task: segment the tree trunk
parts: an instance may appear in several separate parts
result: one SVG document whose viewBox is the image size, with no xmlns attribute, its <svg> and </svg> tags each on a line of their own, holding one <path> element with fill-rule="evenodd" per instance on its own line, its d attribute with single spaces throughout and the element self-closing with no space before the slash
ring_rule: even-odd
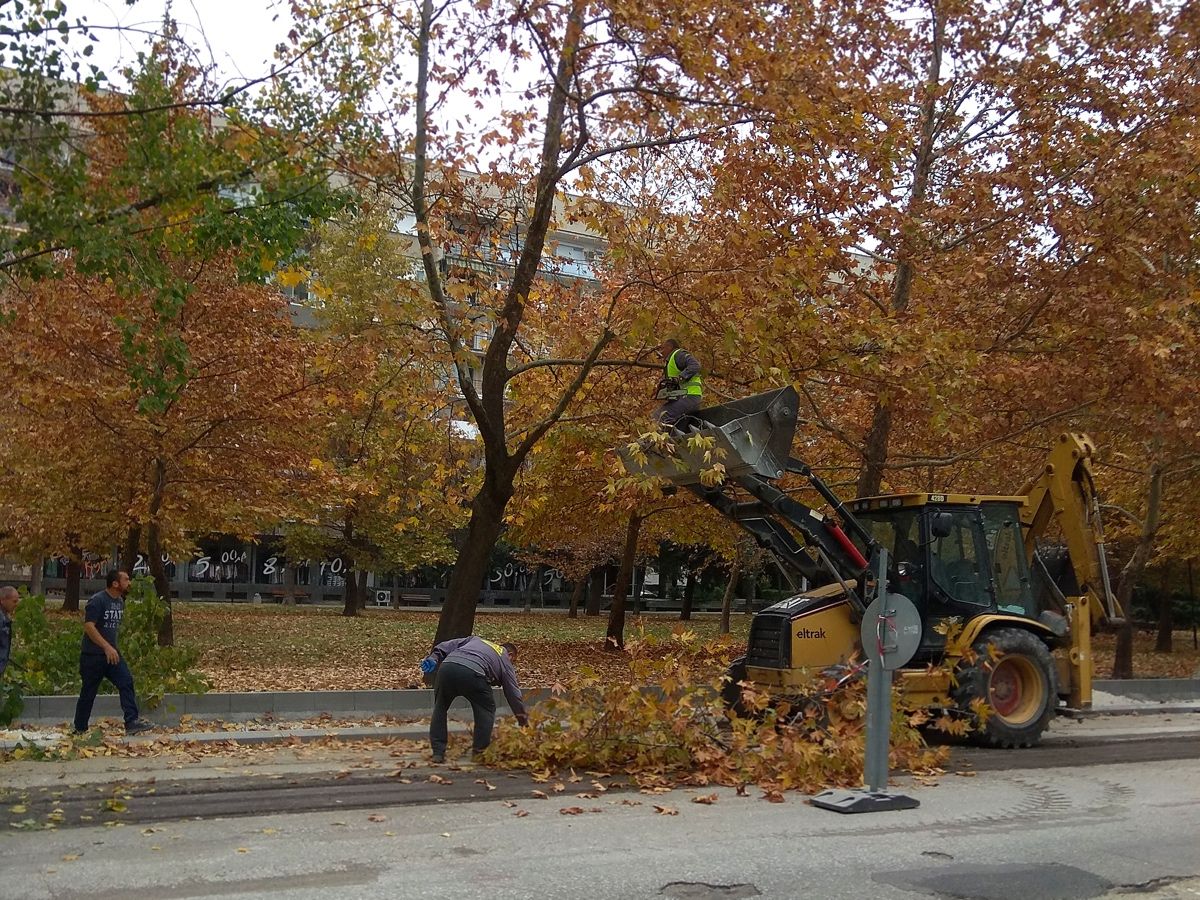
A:
<svg viewBox="0 0 1200 900">
<path fill-rule="evenodd" d="M 343 511 L 343 517 L 342 538 L 347 549 L 341 554 L 345 567 L 343 574 L 344 583 L 343 588 L 343 617 L 357 617 L 360 607 L 357 594 L 357 583 L 354 563 L 350 556 L 349 548 L 354 540 L 355 524 L 353 503 L 348 503 Z"/>
<path fill-rule="evenodd" d="M 625 543 L 611 607 L 604 648 L 611 651 L 624 650 L 623 634 L 625 622 L 625 606 L 635 562 L 638 539 L 642 517 L 632 512 L 628 519 Z"/>
<path fill-rule="evenodd" d="M 146 539 L 147 561 L 157 595 L 163 601 L 165 608 L 163 620 L 159 627 L 158 640 L 159 646 L 173 646 L 174 641 L 173 626 L 173 614 L 170 590 L 162 557 L 159 516 L 165 496 L 167 465 L 166 459 L 160 456 L 155 459 L 153 488 L 149 508 L 149 515 L 146 527 Z"/>
<path fill-rule="evenodd" d="M 443 288 L 438 248 L 434 246 L 426 188 L 430 132 L 429 109 L 429 84 L 435 13 L 433 0 L 422 0 L 414 34 L 417 65 L 413 102 L 415 118 L 411 167 L 404 165 L 411 177 L 409 197 L 428 294 L 443 320 L 462 394 L 479 430 L 484 447 L 483 484 L 474 499 L 465 543 L 456 560 L 437 629 L 436 642 L 471 635 L 481 588 L 493 548 L 502 531 L 504 511 L 513 494 L 513 479 L 535 445 L 562 416 L 602 351 L 615 335 L 606 327 L 548 416 L 521 437 L 511 453 L 505 419 L 510 374 L 508 356 L 519 335 L 531 289 L 541 276 L 540 265 L 556 207 L 565 123 L 574 121 L 567 107 L 573 94 L 577 56 L 584 31 L 584 4 L 568 4 L 566 26 L 557 50 L 541 135 L 541 153 L 533 184 L 533 196 L 525 220 L 525 231 L 483 358 L 478 390 L 470 368 L 459 355 L 462 330 L 470 333 L 474 326 L 461 327 L 453 322 L 463 317 L 460 305 Z"/>
<path fill-rule="evenodd" d="M 585 615 L 589 617 L 598 617 L 601 613 L 603 590 L 604 567 L 596 567 L 589 574 L 587 581 L 588 585 Z"/>
<path fill-rule="evenodd" d="M 1134 588 L 1153 552 L 1155 538 L 1159 524 L 1162 487 L 1162 465 L 1156 461 L 1151 463 L 1147 475 L 1148 486 L 1146 512 L 1134 552 L 1122 571 L 1116 593 L 1118 603 L 1124 612 L 1124 624 L 1118 629 L 1112 674 L 1113 679 L 1128 679 L 1133 677 L 1133 636 L 1132 599 Z"/>
<path fill-rule="evenodd" d="M 66 572 L 66 583 L 62 610 L 72 612 L 78 612 L 80 608 L 81 582 L 82 572 L 82 550 L 72 542 L 68 549 L 68 558 Z"/>
<path fill-rule="evenodd" d="M 1200 649 L 1200 641 L 1198 641 L 1198 625 L 1197 621 L 1200 610 L 1198 607 L 1194 584 L 1193 559 L 1189 557 L 1188 562 L 1188 573 L 1189 595 L 1192 625 L 1193 639 L 1193 649 Z"/>
<path fill-rule="evenodd" d="M 358 606 L 360 610 L 365 610 L 368 598 L 368 583 L 369 572 L 360 568 L 357 575 L 358 582 L 357 585 L 357 594 Z"/>
<path fill-rule="evenodd" d="M 569 618 L 577 618 L 580 603 L 584 596 L 589 581 L 590 573 L 589 575 L 576 580 L 574 584 L 567 614 Z"/>
<path fill-rule="evenodd" d="M 343 600 L 343 617 L 356 617 L 359 612 L 358 585 L 356 569 L 348 568 L 344 573 Z"/>
<path fill-rule="evenodd" d="M 159 626 L 158 637 L 159 646 L 173 646 L 174 641 L 173 622 L 173 614 L 169 584 L 162 558 L 163 554 L 159 534 L 159 525 L 151 520 L 146 529 L 148 566 L 153 580 L 155 592 L 162 600 L 165 607 L 163 619 Z"/>
<path fill-rule="evenodd" d="M 434 644 L 455 638 L 471 636 L 472 632 L 482 583 L 487 571 L 492 551 L 502 531 L 504 510 L 512 494 L 512 477 L 498 476 L 504 482 L 500 486 L 485 484 L 475 498 L 464 544 L 452 571 L 435 638 Z"/>
<path fill-rule="evenodd" d="M 920 113 L 921 139 L 915 151 L 912 187 L 904 212 L 904 220 L 897 234 L 897 264 L 892 283 L 891 309 L 899 314 L 908 307 L 915 275 L 913 257 L 921 213 L 924 209 L 933 168 L 937 158 L 935 145 L 939 120 L 937 102 L 939 95 L 940 73 L 945 22 L 935 6 L 925 90 Z M 892 399 L 884 393 L 876 396 L 871 425 L 864 443 L 863 464 L 857 487 L 858 497 L 864 497 L 880 493 L 887 462 L 892 416 Z"/>
<path fill-rule="evenodd" d="M 724 635 L 730 633 L 730 618 L 733 598 L 741 576 L 741 554 L 735 554 L 728 581 L 722 601 L 720 626 L 719 633 Z"/>
<path fill-rule="evenodd" d="M 689 568 L 686 570 L 687 578 L 687 582 L 684 590 L 680 615 L 680 621 L 689 621 L 692 617 L 695 589 L 698 576 L 695 570 Z"/>
<path fill-rule="evenodd" d="M 284 569 L 283 574 L 283 589 L 284 593 L 283 602 L 284 605 L 296 605 L 295 580 L 295 571 L 290 561 L 285 558 L 283 562 Z"/>
<path fill-rule="evenodd" d="M 746 596 L 743 611 L 746 614 L 752 614 L 754 602 L 757 598 L 757 591 L 758 579 L 756 576 L 756 571 L 752 571 L 748 577 L 748 582 L 745 592 Z"/>
<path fill-rule="evenodd" d="M 891 421 L 891 410 L 890 401 L 884 397 L 877 397 L 871 424 L 864 446 L 864 461 L 857 487 L 857 496 L 864 497 L 880 493 L 887 460 Z"/>
<path fill-rule="evenodd" d="M 44 579 L 45 557 L 41 555 L 34 558 L 31 568 L 31 575 L 29 591 L 31 595 L 44 595 Z"/>
<path fill-rule="evenodd" d="M 1156 652 L 1172 653 L 1173 649 L 1173 608 L 1169 564 L 1165 562 L 1161 582 L 1161 589 L 1158 602 L 1158 629 L 1155 647 Z"/>
<path fill-rule="evenodd" d="M 532 608 L 532 602 L 533 594 L 542 577 L 543 567 L 539 565 L 535 567 L 532 577 L 525 584 L 523 613 L 530 613 Z"/>
<path fill-rule="evenodd" d="M 128 529 L 122 553 L 121 568 L 132 577 L 136 566 L 138 554 L 141 542 L 141 525 L 133 525 Z"/>
</svg>

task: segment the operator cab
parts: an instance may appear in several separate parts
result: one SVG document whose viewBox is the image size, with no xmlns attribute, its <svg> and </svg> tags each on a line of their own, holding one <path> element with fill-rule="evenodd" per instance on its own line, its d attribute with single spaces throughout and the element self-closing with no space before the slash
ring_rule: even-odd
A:
<svg viewBox="0 0 1200 900">
<path fill-rule="evenodd" d="M 1036 620 L 1039 614 L 1024 549 L 1020 513 L 1023 497 L 982 497 L 952 494 L 907 494 L 860 499 L 849 505 L 855 516 L 894 559 L 896 578 L 893 587 L 908 597 L 920 611 L 924 625 L 919 654 L 928 658 L 940 654 L 946 643 L 945 629 L 936 627 L 947 620 L 964 623 L 986 612 Z"/>
</svg>

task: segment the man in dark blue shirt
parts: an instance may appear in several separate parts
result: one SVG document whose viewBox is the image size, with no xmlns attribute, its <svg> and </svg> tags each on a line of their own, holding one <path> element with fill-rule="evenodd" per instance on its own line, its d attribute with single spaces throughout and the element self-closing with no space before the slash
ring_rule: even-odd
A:
<svg viewBox="0 0 1200 900">
<path fill-rule="evenodd" d="M 476 754 L 490 745 L 496 709 L 492 689 L 493 684 L 501 686 L 510 707 L 521 726 L 527 723 L 527 714 L 513 664 L 515 649 L 512 644 L 497 644 L 475 636 L 438 643 L 422 664 L 422 669 L 428 676 L 436 669 L 434 685 L 434 703 L 430 731 L 433 762 L 443 762 L 448 741 L 447 710 L 454 699 L 464 696 L 472 706 L 474 723 L 473 746 Z"/>
<path fill-rule="evenodd" d="M 76 734 L 86 733 L 95 698 L 101 681 L 107 679 L 118 689 L 127 734 L 134 734 L 154 727 L 151 723 L 139 717 L 132 674 L 117 648 L 119 626 L 124 614 L 124 600 L 130 585 L 129 575 L 125 571 L 113 570 L 107 573 L 105 590 L 98 592 L 89 599 L 85 613 L 84 635 L 81 648 L 80 667 L 82 686 L 75 713 L 74 728 Z"/>
</svg>

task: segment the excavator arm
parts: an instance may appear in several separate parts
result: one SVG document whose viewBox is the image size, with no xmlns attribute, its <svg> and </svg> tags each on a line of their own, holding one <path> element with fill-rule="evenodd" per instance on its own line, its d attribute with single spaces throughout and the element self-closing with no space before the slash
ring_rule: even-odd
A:
<svg viewBox="0 0 1200 900">
<path fill-rule="evenodd" d="M 1094 484 L 1092 465 L 1095 448 L 1089 436 L 1066 432 L 1061 435 L 1048 457 L 1040 474 L 1026 485 L 1022 492 L 1026 498 L 1022 513 L 1026 557 L 1034 565 L 1039 542 L 1045 538 L 1052 522 L 1057 522 L 1067 546 L 1071 564 L 1082 597 L 1086 598 L 1090 617 L 1093 625 L 1121 619 L 1122 612 L 1112 590 L 1107 564 L 1100 506 Z"/>
<path fill-rule="evenodd" d="M 1021 512 L 1025 552 L 1032 568 L 1044 577 L 1066 612 L 1070 630 L 1070 642 L 1068 664 L 1070 705 L 1078 709 L 1091 706 L 1093 665 L 1091 654 L 1091 635 L 1095 625 L 1120 623 L 1124 615 L 1112 589 L 1107 563 L 1102 519 L 1091 466 L 1096 447 L 1084 434 L 1066 433 L 1061 435 L 1049 454 L 1040 474 L 1029 482 L 1022 492 L 1026 498 Z M 1069 558 L 1079 589 L 1079 596 L 1063 597 L 1038 556 L 1039 543 L 1045 539 L 1052 523 L 1057 523 L 1067 547 Z"/>
<path fill-rule="evenodd" d="M 865 608 L 861 597 L 849 585 L 866 583 L 863 577 L 875 541 L 829 488 L 807 465 L 790 456 L 799 405 L 795 388 L 787 387 L 701 410 L 676 424 L 669 447 L 630 446 L 620 453 L 626 470 L 656 476 L 690 491 L 750 533 L 759 545 L 772 552 L 786 572 L 806 579 L 811 588 L 839 582 L 858 614 Z M 833 518 L 792 498 L 773 483 L 788 473 L 801 474 L 833 510 Z M 724 467 L 719 485 L 706 483 L 705 472 Z M 847 533 L 848 529 L 868 549 L 865 556 Z"/>
</svg>

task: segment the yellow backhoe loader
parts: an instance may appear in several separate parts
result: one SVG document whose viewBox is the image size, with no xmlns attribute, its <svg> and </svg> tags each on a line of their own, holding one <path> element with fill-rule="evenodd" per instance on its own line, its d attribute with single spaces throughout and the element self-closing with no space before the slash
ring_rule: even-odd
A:
<svg viewBox="0 0 1200 900">
<path fill-rule="evenodd" d="M 744 682 L 778 695 L 797 690 L 814 674 L 861 659 L 860 631 L 870 559 L 880 546 L 890 554 L 889 589 L 905 594 L 921 612 L 921 648 L 897 678 L 909 705 L 972 715 L 972 700 L 982 700 L 990 711 L 974 735 L 984 743 L 1005 748 L 1035 745 L 1062 703 L 1077 710 L 1092 705 L 1092 627 L 1121 617 L 1108 577 L 1101 517 L 1092 477 L 1093 444 L 1085 435 L 1063 434 L 1052 449 L 1039 475 L 1014 496 L 960 493 L 913 493 L 860 498 L 845 505 L 807 465 L 790 455 L 798 411 L 798 394 L 790 387 L 704 409 L 675 425 L 668 447 L 631 446 L 621 454 L 627 470 L 659 477 L 690 491 L 751 533 L 798 583 L 799 593 L 754 615 L 746 655 L 732 664 L 725 692 L 725 703 L 739 711 Z M 1040 559 L 1039 548 L 1053 529 L 1066 545 L 1078 590 L 1064 596 Z M 778 484 L 788 473 L 802 476 L 830 508 L 825 513 L 799 502 Z"/>
</svg>

